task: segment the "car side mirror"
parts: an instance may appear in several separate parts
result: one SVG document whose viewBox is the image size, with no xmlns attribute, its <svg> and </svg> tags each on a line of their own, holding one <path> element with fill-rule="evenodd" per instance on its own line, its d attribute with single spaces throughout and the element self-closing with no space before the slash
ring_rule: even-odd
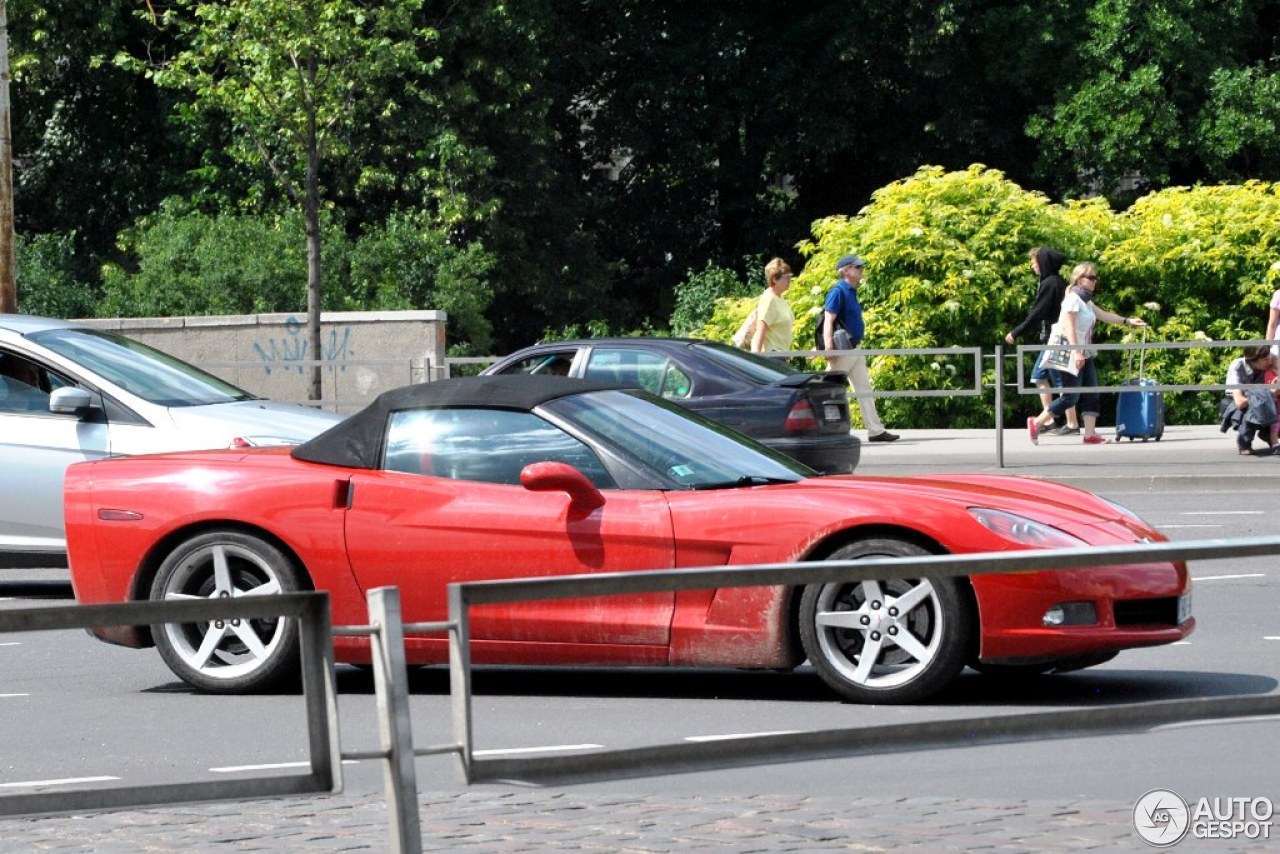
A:
<svg viewBox="0 0 1280 854">
<path fill-rule="evenodd" d="M 92 396 L 88 391 L 82 388 L 71 386 L 66 386 L 54 390 L 51 394 L 49 401 L 49 410 L 54 413 L 81 416 L 85 415 L 92 407 Z"/>
<path fill-rule="evenodd" d="M 566 492 L 575 506 L 588 511 L 603 505 L 605 501 L 603 494 L 581 471 L 565 463 L 546 461 L 531 464 L 524 467 L 520 475 L 521 484 L 529 491 L 540 492 Z"/>
</svg>

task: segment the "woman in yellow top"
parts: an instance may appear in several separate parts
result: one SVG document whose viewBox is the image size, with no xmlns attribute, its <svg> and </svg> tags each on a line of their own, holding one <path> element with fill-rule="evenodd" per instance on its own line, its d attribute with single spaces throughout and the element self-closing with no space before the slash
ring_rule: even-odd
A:
<svg viewBox="0 0 1280 854">
<path fill-rule="evenodd" d="M 774 258 L 765 266 L 765 274 L 768 286 L 762 293 L 756 309 L 757 321 L 750 342 L 750 349 L 754 352 L 791 350 L 794 321 L 793 311 L 783 296 L 790 286 L 792 275 L 789 265 L 781 258 Z"/>
</svg>

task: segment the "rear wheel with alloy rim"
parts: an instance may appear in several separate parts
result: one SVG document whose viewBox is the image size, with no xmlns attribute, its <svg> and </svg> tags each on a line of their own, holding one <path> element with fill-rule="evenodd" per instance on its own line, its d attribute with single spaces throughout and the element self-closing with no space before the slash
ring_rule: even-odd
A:
<svg viewBox="0 0 1280 854">
<path fill-rule="evenodd" d="M 801 639 L 810 662 L 823 680 L 841 696 L 856 702 L 893 704 L 914 702 L 941 691 L 963 668 L 976 622 L 959 590 L 960 580 L 949 578 L 915 578 L 842 582 L 808 585 L 801 596 L 799 623 Z M 848 560 L 929 555 L 928 551 L 912 542 L 875 537 L 846 545 L 829 556 L 828 560 Z"/>
<path fill-rule="evenodd" d="M 184 681 L 200 689 L 220 693 L 250 693 L 278 688 L 296 679 L 299 672 L 298 628 L 295 619 L 222 620 L 183 624 L 159 624 L 151 628 L 160 655 L 172 671 Z M 213 599 L 246 596 L 276 595 L 304 589 L 300 573 L 291 560 L 275 546 L 255 536 L 235 531 L 212 531 L 191 538 L 172 551 L 163 562 L 151 587 L 151 600 Z"/>
</svg>

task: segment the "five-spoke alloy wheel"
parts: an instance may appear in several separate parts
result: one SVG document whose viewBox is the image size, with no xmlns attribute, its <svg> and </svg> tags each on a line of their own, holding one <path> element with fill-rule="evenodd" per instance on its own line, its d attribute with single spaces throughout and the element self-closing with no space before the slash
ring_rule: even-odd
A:
<svg viewBox="0 0 1280 854">
<path fill-rule="evenodd" d="M 801 597 L 799 629 L 807 658 L 823 680 L 844 698 L 863 703 L 910 703 L 935 693 L 952 681 L 964 666 L 974 622 L 958 587 L 960 581 L 948 578 L 918 578 L 898 580 L 873 580 L 814 584 L 806 587 Z M 929 552 L 915 544 L 898 539 L 874 538 L 848 544 L 830 555 L 828 560 L 851 560 L 925 555 Z"/>
<path fill-rule="evenodd" d="M 245 693 L 273 689 L 297 677 L 299 671 L 298 628 L 294 619 L 221 620 L 186 624 L 164 624 L 151 627 L 160 656 L 177 676 L 197 688 L 220 693 Z M 257 537 L 234 531 L 211 531 L 186 540 L 165 558 L 151 587 L 151 600 L 168 600 L 273 595 L 303 590 L 296 566 L 277 547 Z"/>
</svg>

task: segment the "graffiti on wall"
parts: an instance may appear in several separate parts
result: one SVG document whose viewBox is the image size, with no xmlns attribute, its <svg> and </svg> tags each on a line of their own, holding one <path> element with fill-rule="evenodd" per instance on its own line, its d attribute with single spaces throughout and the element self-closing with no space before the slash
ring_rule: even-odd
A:
<svg viewBox="0 0 1280 854">
<path fill-rule="evenodd" d="M 253 348 L 268 375 L 274 370 L 293 370 L 300 374 L 308 367 L 307 362 L 313 358 L 310 354 L 310 344 L 305 323 L 294 317 L 286 319 L 284 335 L 253 343 Z M 356 355 L 351 343 L 352 331 L 350 325 L 339 328 L 331 328 L 325 333 L 322 329 L 321 356 L 325 363 L 325 368 L 330 371 L 345 371 L 344 361 Z"/>
</svg>

